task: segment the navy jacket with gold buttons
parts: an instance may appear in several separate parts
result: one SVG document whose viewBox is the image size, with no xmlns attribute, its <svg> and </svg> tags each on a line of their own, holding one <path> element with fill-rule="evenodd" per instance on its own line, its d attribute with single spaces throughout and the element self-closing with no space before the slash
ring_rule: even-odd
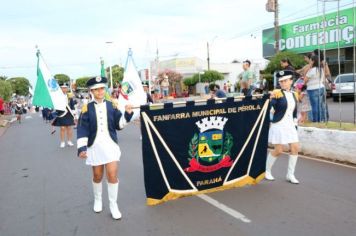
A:
<svg viewBox="0 0 356 236">
<path fill-rule="evenodd" d="M 77 140 L 78 154 L 83 151 L 86 151 L 88 147 L 92 146 L 95 140 L 97 132 L 97 118 L 94 103 L 95 105 L 95 100 L 83 106 L 78 123 L 77 130 Z M 116 144 L 118 140 L 116 130 L 122 129 L 124 124 L 123 119 L 127 122 L 129 122 L 133 116 L 133 112 L 130 114 L 125 112 L 123 117 L 122 114 L 115 106 L 113 106 L 112 102 L 105 100 L 107 112 L 107 121 L 109 134 L 112 139 Z"/>
</svg>

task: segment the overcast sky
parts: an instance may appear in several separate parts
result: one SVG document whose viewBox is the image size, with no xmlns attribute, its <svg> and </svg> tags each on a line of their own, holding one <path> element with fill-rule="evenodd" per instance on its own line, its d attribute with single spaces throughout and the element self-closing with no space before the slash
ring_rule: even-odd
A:
<svg viewBox="0 0 356 236">
<path fill-rule="evenodd" d="M 106 66 L 110 61 L 114 64 L 125 63 L 128 48 L 132 48 L 135 62 L 140 69 L 148 67 L 150 61 L 154 59 L 158 47 L 160 59 L 164 60 L 173 56 L 182 57 L 196 56 L 202 59 L 206 59 L 206 42 L 210 41 L 211 49 L 210 55 L 212 62 L 230 62 L 234 59 L 258 59 L 262 57 L 262 29 L 273 27 L 273 14 L 265 11 L 266 0 L 202 0 L 196 1 L 188 0 L 64 0 L 13 0 L 2 1 L 0 19 L 0 74 L 10 77 L 17 76 L 26 76 L 33 84 L 36 79 L 36 66 L 35 45 L 38 45 L 47 64 L 53 74 L 64 73 L 75 79 L 82 76 L 96 75 L 100 73 L 100 57 L 104 57 Z M 317 0 L 279 0 L 281 23 L 285 23 L 317 15 Z M 336 3 L 327 3 L 327 10 L 337 7 Z M 352 3 L 352 0 L 340 0 L 341 6 Z M 319 13 L 323 6 L 319 3 Z"/>
</svg>

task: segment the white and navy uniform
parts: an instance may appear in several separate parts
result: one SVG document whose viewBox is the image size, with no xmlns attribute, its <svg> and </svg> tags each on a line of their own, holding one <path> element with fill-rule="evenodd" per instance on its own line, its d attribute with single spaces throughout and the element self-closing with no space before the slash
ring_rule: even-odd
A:
<svg viewBox="0 0 356 236">
<path fill-rule="evenodd" d="M 269 132 L 269 142 L 272 144 L 283 144 L 298 143 L 299 141 L 297 129 L 297 95 L 295 92 L 282 90 L 277 90 L 281 97 L 278 97 L 271 99 L 271 105 L 275 111 L 273 117 Z"/>
<path fill-rule="evenodd" d="M 121 152 L 118 141 L 116 130 L 119 130 L 123 128 L 125 124 L 131 120 L 133 113 L 129 114 L 126 111 L 124 115 L 109 101 L 105 100 L 101 103 L 93 101 L 83 106 L 77 128 L 77 140 L 78 154 L 83 151 L 87 151 L 86 165 L 97 166 L 120 160 Z"/>
<path fill-rule="evenodd" d="M 62 126 L 73 126 L 75 125 L 74 121 L 75 115 L 75 100 L 72 98 L 71 97 L 68 101 L 68 105 L 66 107 L 66 111 L 58 111 L 56 110 L 57 117 L 54 120 L 52 124 L 53 124 L 53 126 L 61 127 Z M 64 99 L 68 99 L 66 95 Z"/>
</svg>

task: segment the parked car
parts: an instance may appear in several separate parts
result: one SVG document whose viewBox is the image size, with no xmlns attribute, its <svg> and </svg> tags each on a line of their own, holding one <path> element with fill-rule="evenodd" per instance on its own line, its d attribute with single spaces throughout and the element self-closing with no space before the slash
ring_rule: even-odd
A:
<svg viewBox="0 0 356 236">
<path fill-rule="evenodd" d="M 341 98 L 349 97 L 353 97 L 355 93 L 356 75 L 356 74 L 350 73 L 346 74 L 341 74 L 337 76 L 332 85 L 332 96 L 334 101 L 338 101 L 339 99 L 340 94 L 341 96 Z"/>
</svg>

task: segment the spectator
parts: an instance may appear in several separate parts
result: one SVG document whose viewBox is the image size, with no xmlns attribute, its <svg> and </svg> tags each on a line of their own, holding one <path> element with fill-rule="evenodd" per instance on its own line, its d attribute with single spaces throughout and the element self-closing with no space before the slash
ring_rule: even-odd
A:
<svg viewBox="0 0 356 236">
<path fill-rule="evenodd" d="M 319 66 L 319 60 L 318 56 L 313 55 L 311 59 L 311 69 L 307 73 L 304 81 L 307 86 L 307 93 L 308 93 L 311 106 L 312 114 L 312 121 L 315 122 L 326 121 L 328 116 L 326 108 L 326 98 L 324 82 L 325 78 L 324 69 Z"/>
<path fill-rule="evenodd" d="M 4 115 L 4 101 L 2 97 L 0 97 L 0 114 L 3 115 Z"/>
<path fill-rule="evenodd" d="M 161 88 L 163 92 L 163 96 L 166 98 L 169 94 L 169 83 L 168 76 L 166 75 L 164 75 L 164 78 L 161 83 Z"/>
<path fill-rule="evenodd" d="M 246 61 L 243 61 L 243 71 L 240 76 L 240 92 L 245 94 L 246 95 L 251 95 L 252 91 L 252 87 L 255 77 L 254 73 L 250 70 L 251 63 L 249 60 L 245 60 Z"/>
<path fill-rule="evenodd" d="M 222 90 L 221 90 L 219 85 L 215 84 L 211 84 L 210 87 L 211 94 L 211 98 L 216 98 L 214 97 L 220 98 L 224 98 L 226 97 L 226 93 Z"/>
</svg>

